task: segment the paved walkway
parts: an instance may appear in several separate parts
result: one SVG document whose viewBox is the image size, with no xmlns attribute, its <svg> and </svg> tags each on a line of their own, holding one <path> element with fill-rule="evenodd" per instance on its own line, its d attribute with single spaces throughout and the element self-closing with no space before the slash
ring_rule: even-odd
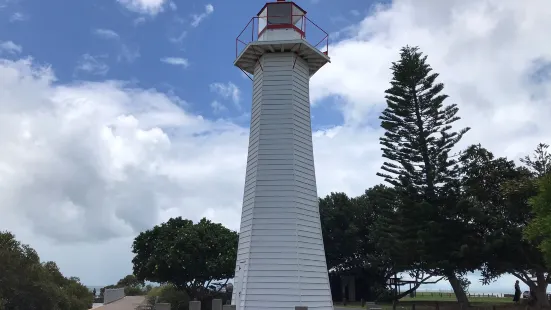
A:
<svg viewBox="0 0 551 310">
<path fill-rule="evenodd" d="M 109 304 L 98 307 L 93 310 L 134 310 L 137 306 L 141 304 L 145 301 L 145 297 L 143 296 L 126 296 L 124 298 Z"/>
<path fill-rule="evenodd" d="M 95 308 L 93 310 L 135 310 L 136 306 L 142 304 L 145 300 L 145 296 L 127 296 L 122 299 L 112 303 Z M 362 308 L 358 308 L 344 307 L 335 306 L 334 309 L 337 310 L 362 310 Z"/>
</svg>

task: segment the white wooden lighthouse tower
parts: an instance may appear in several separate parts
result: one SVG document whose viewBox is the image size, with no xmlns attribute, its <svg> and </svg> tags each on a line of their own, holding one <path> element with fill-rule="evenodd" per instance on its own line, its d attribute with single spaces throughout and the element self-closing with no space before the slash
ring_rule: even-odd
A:
<svg viewBox="0 0 551 310">
<path fill-rule="evenodd" d="M 237 57 L 234 64 L 243 71 L 254 76 L 253 85 L 250 135 L 236 269 L 232 302 L 238 310 L 294 310 L 296 306 L 306 306 L 310 309 L 332 310 L 333 308 L 320 222 L 313 153 L 309 93 L 309 78 L 330 60 L 327 54 L 327 33 L 321 29 L 325 51 L 320 50 L 306 40 L 306 28 L 314 30 L 317 26 L 306 17 L 306 12 L 293 2 L 279 0 L 266 4 L 248 26 L 252 26 L 249 40 L 242 38 L 250 35 L 242 32 L 236 43 L 246 46 L 242 51 L 236 51 Z"/>
</svg>

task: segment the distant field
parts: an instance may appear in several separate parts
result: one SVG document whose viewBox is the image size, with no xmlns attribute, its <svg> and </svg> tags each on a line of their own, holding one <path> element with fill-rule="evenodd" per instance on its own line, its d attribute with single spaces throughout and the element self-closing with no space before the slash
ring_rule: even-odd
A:
<svg viewBox="0 0 551 310">
<path fill-rule="evenodd" d="M 408 296 L 401 299 L 403 301 L 455 301 L 456 299 L 455 294 L 446 292 L 417 292 L 416 297 L 412 298 Z M 497 295 L 487 294 L 470 294 L 468 299 L 472 302 L 489 303 L 503 303 L 512 302 L 512 298 L 506 297 L 498 297 Z"/>
</svg>

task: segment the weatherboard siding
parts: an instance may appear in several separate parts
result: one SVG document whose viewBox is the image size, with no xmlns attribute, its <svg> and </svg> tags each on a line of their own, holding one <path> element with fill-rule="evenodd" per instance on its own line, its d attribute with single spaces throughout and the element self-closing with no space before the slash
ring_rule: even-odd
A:
<svg viewBox="0 0 551 310">
<path fill-rule="evenodd" d="M 237 261 L 233 303 L 241 310 L 262 309 L 292 309 L 296 306 L 307 306 L 311 309 L 333 309 L 322 237 L 314 167 L 309 96 L 309 72 L 307 64 L 293 53 L 272 53 L 263 55 L 255 69 L 253 85 L 253 98 L 248 155 Z"/>
</svg>

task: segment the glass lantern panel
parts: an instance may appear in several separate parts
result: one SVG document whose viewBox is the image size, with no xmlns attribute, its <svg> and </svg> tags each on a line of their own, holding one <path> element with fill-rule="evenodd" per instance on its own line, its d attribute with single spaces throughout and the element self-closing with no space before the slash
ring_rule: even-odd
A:
<svg viewBox="0 0 551 310">
<path fill-rule="evenodd" d="M 258 16 L 258 33 L 260 33 L 266 28 L 267 24 L 267 11 L 268 11 L 267 7 L 265 8 L 264 8 Z"/>
<path fill-rule="evenodd" d="M 293 5 L 292 12 L 292 23 L 296 26 L 300 28 L 301 28 L 300 26 L 302 23 L 303 16 L 305 15 L 303 11 L 298 7 L 295 5 Z"/>
<path fill-rule="evenodd" d="M 267 5 L 268 13 L 267 24 L 270 25 L 291 24 L 291 18 L 292 10 L 291 3 L 271 3 Z"/>
</svg>

